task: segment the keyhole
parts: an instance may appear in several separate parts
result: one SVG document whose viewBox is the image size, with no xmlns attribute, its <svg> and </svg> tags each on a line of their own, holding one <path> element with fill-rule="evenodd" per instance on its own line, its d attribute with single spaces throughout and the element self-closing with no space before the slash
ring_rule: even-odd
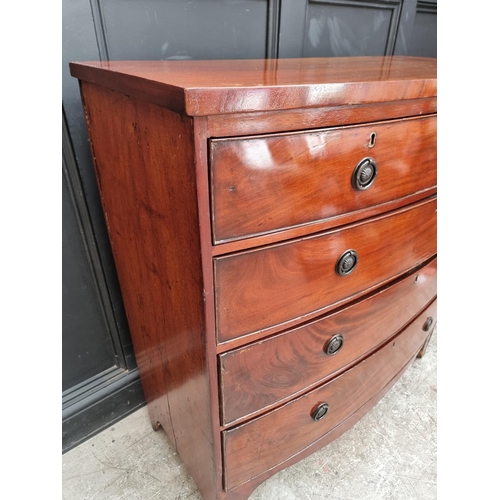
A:
<svg viewBox="0 0 500 500">
<path fill-rule="evenodd" d="M 376 133 L 374 132 L 373 131 L 370 135 L 368 147 L 371 148 L 373 148 L 375 145 L 376 137 Z"/>
</svg>

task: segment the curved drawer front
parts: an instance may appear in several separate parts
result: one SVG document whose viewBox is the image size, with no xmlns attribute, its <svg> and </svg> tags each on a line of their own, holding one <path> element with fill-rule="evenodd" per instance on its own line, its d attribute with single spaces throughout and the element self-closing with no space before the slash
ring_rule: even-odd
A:
<svg viewBox="0 0 500 500">
<path fill-rule="evenodd" d="M 223 433 L 223 439 L 226 489 L 231 489 L 293 456 L 340 424 L 370 399 L 382 391 L 409 361 L 415 356 L 429 334 L 430 330 L 425 331 L 427 319 L 432 316 L 434 325 L 436 318 L 436 300 L 394 339 L 366 359 L 331 381 L 301 397 L 261 417 Z M 324 403 L 329 405 L 328 411 L 321 420 L 315 421 L 312 417 L 314 410 Z"/>
<path fill-rule="evenodd" d="M 254 138 L 218 139 L 211 141 L 212 210 L 214 241 L 220 242 L 330 218 L 400 198 L 436 186 L 436 116 L 429 116 L 389 122 Z M 378 168 L 378 173 L 372 185 L 367 190 L 356 190 L 352 183 L 353 172 L 358 163 L 367 156 L 373 158 Z M 375 141 L 373 147 L 368 147 L 371 140 Z"/>
<path fill-rule="evenodd" d="M 434 255 L 436 251 L 436 199 L 431 199 L 377 218 L 323 234 L 255 250 L 214 259 L 215 263 L 216 320 L 218 340 L 222 342 L 250 333 L 267 330 L 278 325 L 285 326 L 298 318 L 304 320 L 312 313 L 316 314 L 404 272 Z M 357 265 L 350 274 L 342 276 L 335 271 L 340 257 L 348 248 L 357 251 Z"/>
<path fill-rule="evenodd" d="M 436 296 L 436 280 L 437 260 L 435 259 L 424 267 L 408 277 L 371 297 L 319 320 L 248 346 L 225 353 L 220 356 L 222 424 L 226 425 L 238 419 L 275 404 L 334 374 L 375 348 L 393 335 L 422 310 Z M 333 355 L 327 355 L 326 350 L 331 339 L 333 349 L 340 347 Z"/>
</svg>

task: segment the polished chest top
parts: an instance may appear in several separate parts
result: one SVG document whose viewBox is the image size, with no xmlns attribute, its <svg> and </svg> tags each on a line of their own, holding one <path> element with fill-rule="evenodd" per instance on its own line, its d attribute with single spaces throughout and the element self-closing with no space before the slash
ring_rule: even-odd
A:
<svg viewBox="0 0 500 500">
<path fill-rule="evenodd" d="M 153 427 L 163 426 L 206 499 L 245 499 L 266 478 L 333 440 L 359 420 L 387 392 L 426 343 L 436 324 L 436 60 L 402 56 L 242 61 L 132 61 L 73 63 L 70 70 L 80 81 L 93 158 L 141 378 Z"/>
</svg>

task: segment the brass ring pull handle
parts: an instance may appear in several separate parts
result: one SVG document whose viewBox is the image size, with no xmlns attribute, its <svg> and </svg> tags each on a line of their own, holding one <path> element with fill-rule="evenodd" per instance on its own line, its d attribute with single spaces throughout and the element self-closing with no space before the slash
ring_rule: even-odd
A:
<svg viewBox="0 0 500 500">
<path fill-rule="evenodd" d="M 328 403 L 320 403 L 314 410 L 311 415 L 311 416 L 314 421 L 318 421 L 325 417 L 326 414 L 328 413 L 329 407 Z"/>
<path fill-rule="evenodd" d="M 378 172 L 378 168 L 374 158 L 368 157 L 361 160 L 355 168 L 353 172 L 352 179 L 352 185 L 355 190 L 362 191 L 368 189 L 374 182 Z"/>
<path fill-rule="evenodd" d="M 349 274 L 354 270 L 357 265 L 358 261 L 358 255 L 356 251 L 352 249 L 348 249 L 339 258 L 336 265 L 336 272 L 341 276 L 345 276 Z"/>
<path fill-rule="evenodd" d="M 429 331 L 433 323 L 433 318 L 431 317 L 429 317 L 426 322 L 423 328 L 423 329 L 425 332 Z"/>
<path fill-rule="evenodd" d="M 328 356 L 332 356 L 339 352 L 343 345 L 344 341 L 343 337 L 341 334 L 337 334 L 332 337 L 325 346 L 324 351 Z"/>
</svg>

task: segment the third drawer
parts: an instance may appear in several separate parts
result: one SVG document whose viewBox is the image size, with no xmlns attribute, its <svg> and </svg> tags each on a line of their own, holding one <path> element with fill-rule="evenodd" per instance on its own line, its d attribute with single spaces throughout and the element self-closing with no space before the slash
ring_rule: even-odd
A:
<svg viewBox="0 0 500 500">
<path fill-rule="evenodd" d="M 368 353 L 393 335 L 422 310 L 436 295 L 436 281 L 437 259 L 433 259 L 427 265 L 386 288 L 354 304 L 339 310 L 320 319 L 266 339 L 220 355 L 221 417 L 222 425 L 228 425 L 237 420 L 272 406 L 299 393 L 344 369 Z"/>
</svg>

